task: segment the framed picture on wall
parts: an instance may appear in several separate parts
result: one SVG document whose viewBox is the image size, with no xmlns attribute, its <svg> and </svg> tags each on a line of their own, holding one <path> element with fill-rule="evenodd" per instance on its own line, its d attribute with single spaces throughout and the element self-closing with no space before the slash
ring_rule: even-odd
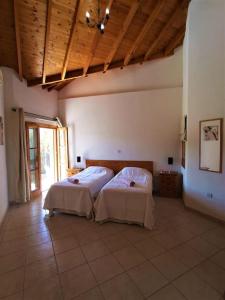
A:
<svg viewBox="0 0 225 300">
<path fill-rule="evenodd" d="M 201 170 L 220 173 L 222 172 L 222 140 L 223 134 L 222 136 L 223 126 L 223 119 L 221 118 L 216 119 L 206 120 L 200 121 L 199 132 L 199 145 L 200 143 L 199 152 L 199 169 Z"/>
<path fill-rule="evenodd" d="M 0 145 L 4 145 L 4 128 L 3 121 L 3 117 L 0 116 Z"/>
<path fill-rule="evenodd" d="M 186 141 L 187 141 L 187 115 L 185 115 L 184 118 L 184 135 L 183 140 Z"/>
<path fill-rule="evenodd" d="M 181 144 L 182 147 L 181 152 L 181 156 L 182 154 L 181 159 L 181 164 L 184 169 L 185 167 L 185 156 L 186 152 L 185 154 L 186 148 L 185 150 L 186 146 L 186 142 L 184 141 L 182 141 Z"/>
</svg>

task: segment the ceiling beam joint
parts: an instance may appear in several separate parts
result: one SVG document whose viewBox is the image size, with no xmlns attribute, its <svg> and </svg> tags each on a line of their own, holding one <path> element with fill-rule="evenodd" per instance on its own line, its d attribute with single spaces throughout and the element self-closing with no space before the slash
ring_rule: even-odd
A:
<svg viewBox="0 0 225 300">
<path fill-rule="evenodd" d="M 83 77 L 83 69 L 78 69 L 74 70 L 68 71 L 64 80 L 64 81 L 61 80 L 61 74 L 50 75 L 46 77 L 46 80 L 45 85 L 50 85 L 54 83 L 58 83 L 74 79 Z M 87 75 L 99 72 L 102 72 L 104 68 L 104 64 L 99 64 L 101 65 L 91 66 L 88 70 L 88 71 Z M 27 86 L 43 85 L 41 76 L 40 78 L 37 78 L 27 81 Z M 123 60 L 118 60 L 120 61 L 115 61 L 110 64 L 109 69 L 112 69 L 119 68 L 123 67 Z M 144 56 L 142 54 L 142 56 L 131 59 L 129 63 L 130 65 L 139 63 L 143 61 Z M 159 52 L 150 58 L 150 60 L 157 59 L 165 57 L 164 52 Z"/>
</svg>

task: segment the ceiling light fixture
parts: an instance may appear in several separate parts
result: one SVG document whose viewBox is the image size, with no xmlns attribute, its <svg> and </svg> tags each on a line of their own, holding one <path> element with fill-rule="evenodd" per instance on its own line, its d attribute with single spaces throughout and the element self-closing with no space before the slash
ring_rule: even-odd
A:
<svg viewBox="0 0 225 300">
<path fill-rule="evenodd" d="M 106 7 L 105 11 L 101 8 L 100 0 L 98 0 L 97 16 L 97 20 L 96 21 L 92 15 L 91 17 L 91 11 L 86 11 L 86 22 L 89 27 L 94 28 L 92 27 L 97 27 L 97 28 L 103 35 L 105 27 L 109 19 L 109 16 L 110 12 L 108 7 Z M 104 11 L 104 13 L 102 12 Z"/>
</svg>

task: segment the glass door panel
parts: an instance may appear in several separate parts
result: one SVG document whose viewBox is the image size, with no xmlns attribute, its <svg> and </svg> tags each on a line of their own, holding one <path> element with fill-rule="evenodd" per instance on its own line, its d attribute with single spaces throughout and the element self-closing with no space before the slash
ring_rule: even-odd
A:
<svg viewBox="0 0 225 300">
<path fill-rule="evenodd" d="M 58 151 L 58 162 L 59 180 L 65 179 L 67 177 L 68 161 L 68 156 L 67 137 L 67 127 L 57 128 L 57 133 Z"/>
<path fill-rule="evenodd" d="M 57 173 L 56 152 L 56 129 L 52 128 L 42 128 L 41 126 L 40 131 L 40 145 L 41 167 L 41 175 L 42 191 L 44 191 L 48 189 L 52 184 L 56 182 L 57 178 Z"/>
<path fill-rule="evenodd" d="M 31 190 L 31 197 L 33 198 L 41 194 L 41 192 L 45 191 L 54 183 L 58 180 L 63 179 L 67 177 L 68 159 L 67 134 L 67 128 L 58 128 L 55 126 L 36 123 L 30 123 L 26 122 L 27 151 L 30 178 Z"/>
<path fill-rule="evenodd" d="M 39 145 L 39 129 L 37 125 L 32 123 L 26 123 L 26 130 L 27 142 L 28 158 L 28 162 L 30 178 L 31 198 L 33 198 L 37 196 L 41 193 L 40 186 L 40 181 L 39 170 L 40 166 Z"/>
</svg>

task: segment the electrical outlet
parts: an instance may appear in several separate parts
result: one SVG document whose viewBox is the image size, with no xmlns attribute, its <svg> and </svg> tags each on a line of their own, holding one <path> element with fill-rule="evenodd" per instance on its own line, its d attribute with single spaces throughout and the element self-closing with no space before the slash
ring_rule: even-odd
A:
<svg viewBox="0 0 225 300">
<path fill-rule="evenodd" d="M 209 192 L 206 194 L 207 198 L 212 199 L 213 198 L 213 194 Z"/>
</svg>

